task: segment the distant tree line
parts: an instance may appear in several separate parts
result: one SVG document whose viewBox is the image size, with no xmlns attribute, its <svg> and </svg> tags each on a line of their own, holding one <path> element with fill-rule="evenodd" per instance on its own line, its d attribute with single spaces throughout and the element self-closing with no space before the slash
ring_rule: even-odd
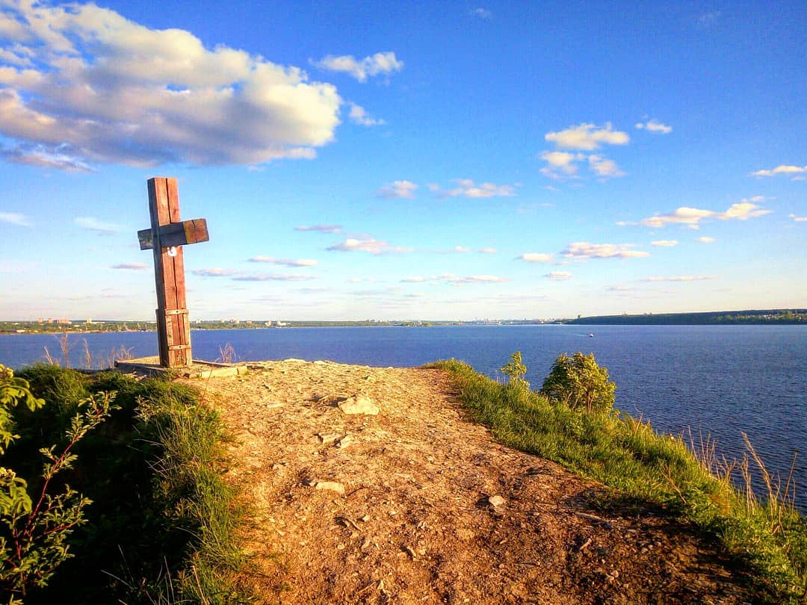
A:
<svg viewBox="0 0 807 605">
<path fill-rule="evenodd" d="M 619 315 L 580 317 L 568 322 L 572 324 L 589 325 L 700 325 L 763 324 L 794 324 L 807 323 L 807 309 L 778 309 L 776 310 L 752 310 L 724 312 L 677 313 L 663 314 Z"/>
</svg>

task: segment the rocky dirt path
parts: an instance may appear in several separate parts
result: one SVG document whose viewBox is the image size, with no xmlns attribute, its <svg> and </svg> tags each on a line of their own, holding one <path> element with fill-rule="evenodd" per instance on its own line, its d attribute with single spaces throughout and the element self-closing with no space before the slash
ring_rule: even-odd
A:
<svg viewBox="0 0 807 605">
<path fill-rule="evenodd" d="M 249 364 L 246 375 L 190 381 L 203 390 L 207 402 L 219 410 L 234 436 L 229 477 L 241 487 L 253 513 L 244 537 L 247 550 L 254 555 L 253 568 L 243 580 L 267 603 L 739 603 L 753 601 L 712 545 L 697 540 L 692 529 L 646 511 L 602 516 L 584 505 L 600 486 L 575 476 L 553 463 L 495 444 L 485 428 L 467 421 L 446 374 L 438 370 L 378 368 L 289 360 Z M 342 409 L 369 397 L 378 414 L 348 414 Z"/>
</svg>

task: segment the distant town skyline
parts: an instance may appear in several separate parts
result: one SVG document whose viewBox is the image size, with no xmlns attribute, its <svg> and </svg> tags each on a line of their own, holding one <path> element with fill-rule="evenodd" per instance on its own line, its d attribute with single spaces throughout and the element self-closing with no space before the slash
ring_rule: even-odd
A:
<svg viewBox="0 0 807 605">
<path fill-rule="evenodd" d="M 0 0 L 0 321 L 90 317 L 153 322 L 155 301 L 151 252 L 139 250 L 136 232 L 149 226 L 146 180 L 153 176 L 177 176 L 183 218 L 207 218 L 211 241 L 184 251 L 191 319 L 352 320 L 446 320 L 567 318 L 595 315 L 803 308 L 807 302 L 807 68 L 807 6 L 804 2 L 651 4 L 531 3 L 432 3 L 198 2 L 193 5 L 101 0 L 98 4 Z"/>
</svg>

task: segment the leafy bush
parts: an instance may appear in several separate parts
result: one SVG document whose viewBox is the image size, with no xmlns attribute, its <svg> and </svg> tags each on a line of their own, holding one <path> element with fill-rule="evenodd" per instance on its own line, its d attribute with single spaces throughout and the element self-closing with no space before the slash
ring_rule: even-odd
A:
<svg viewBox="0 0 807 605">
<path fill-rule="evenodd" d="M 72 451 L 75 445 L 109 416 L 114 395 L 103 392 L 76 402 L 76 412 L 59 443 L 41 447 L 39 451 L 47 460 L 38 476 L 31 478 L 31 485 L 12 468 L 0 467 L 0 586 L 11 595 L 10 603 L 18 602 L 15 595 L 24 596 L 31 587 L 41 587 L 46 585 L 59 565 L 72 556 L 67 545 L 67 540 L 73 529 L 86 522 L 83 510 L 91 501 L 65 484 L 55 488 L 60 490 L 53 495 L 56 475 L 73 467 L 77 457 Z M 30 412 L 36 412 L 45 406 L 45 401 L 33 395 L 26 380 L 14 376 L 11 370 L 0 365 L 0 454 L 4 455 L 8 447 L 19 437 L 12 412 L 22 402 Z"/>
<path fill-rule="evenodd" d="M 527 371 L 527 367 L 523 364 L 521 351 L 517 351 L 511 355 L 511 361 L 500 368 L 500 371 L 509 377 L 510 384 L 520 388 L 529 389 L 530 385 L 524 378 Z"/>
<path fill-rule="evenodd" d="M 559 355 L 553 364 L 549 374 L 542 385 L 541 392 L 552 400 L 561 402 L 573 409 L 585 408 L 587 412 L 606 412 L 612 410 L 615 399 L 614 393 L 617 386 L 609 378 L 607 369 L 599 366 L 596 362 L 593 353 L 587 356 L 580 352 L 576 352 L 570 357 L 564 354 Z"/>
</svg>

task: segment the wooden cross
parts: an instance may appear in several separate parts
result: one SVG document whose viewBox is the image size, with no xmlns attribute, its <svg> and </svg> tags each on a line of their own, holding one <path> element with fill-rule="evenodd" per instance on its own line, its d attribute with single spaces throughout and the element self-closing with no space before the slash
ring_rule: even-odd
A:
<svg viewBox="0 0 807 605">
<path fill-rule="evenodd" d="M 192 364 L 189 317 L 186 303 L 183 252 L 181 246 L 209 240 L 206 219 L 180 221 L 180 215 L 177 180 L 173 178 L 157 177 L 148 180 L 148 187 L 151 228 L 139 231 L 138 236 L 141 250 L 153 249 L 158 307 L 156 311 L 158 333 L 160 366 L 168 368 L 186 367 Z"/>
</svg>

